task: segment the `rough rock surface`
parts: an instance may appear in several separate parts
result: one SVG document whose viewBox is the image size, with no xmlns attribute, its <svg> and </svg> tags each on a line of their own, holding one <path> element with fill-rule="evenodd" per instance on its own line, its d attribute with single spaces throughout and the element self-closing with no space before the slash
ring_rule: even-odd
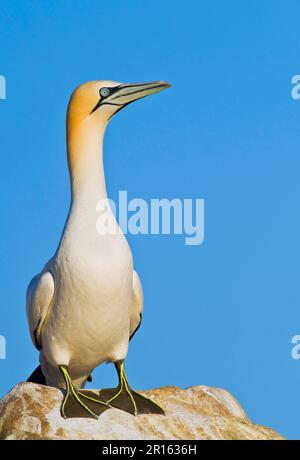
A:
<svg viewBox="0 0 300 460">
<path fill-rule="evenodd" d="M 153 398 L 164 407 L 167 416 L 153 415 L 142 415 L 135 417 L 117 409 L 111 409 L 102 414 L 98 420 L 88 419 L 74 419 L 64 420 L 60 415 L 60 406 L 62 399 L 62 392 L 57 389 L 29 383 L 20 383 L 11 390 L 0 402 L 0 439 L 15 439 L 19 440 L 40 439 L 73 439 L 120 440 L 137 439 L 156 440 L 160 439 L 175 440 L 205 440 L 210 439 L 217 440 L 239 440 L 243 439 L 262 440 L 272 439 L 276 440 L 283 439 L 279 434 L 268 428 L 251 423 L 242 408 L 231 394 L 224 390 L 202 386 L 195 386 L 184 390 L 177 387 L 167 387 L 141 392 L 147 396 Z"/>
</svg>

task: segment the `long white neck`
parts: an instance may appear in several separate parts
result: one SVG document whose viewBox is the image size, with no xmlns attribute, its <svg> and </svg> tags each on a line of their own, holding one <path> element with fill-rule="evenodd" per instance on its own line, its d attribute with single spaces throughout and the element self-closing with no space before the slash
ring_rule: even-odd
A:
<svg viewBox="0 0 300 460">
<path fill-rule="evenodd" d="M 103 161 L 103 139 L 106 126 L 106 123 L 95 123 L 92 119 L 87 119 L 79 124 L 71 124 L 67 126 L 67 136 L 68 158 L 71 184 L 72 200 L 72 207 L 88 207 L 94 210 L 98 201 L 107 197 Z"/>
</svg>

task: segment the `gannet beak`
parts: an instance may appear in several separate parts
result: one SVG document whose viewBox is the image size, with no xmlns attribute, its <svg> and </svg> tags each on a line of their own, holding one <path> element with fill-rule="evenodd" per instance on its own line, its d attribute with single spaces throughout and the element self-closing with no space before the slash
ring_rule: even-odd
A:
<svg viewBox="0 0 300 460">
<path fill-rule="evenodd" d="M 117 87 L 115 93 L 109 98 L 111 103 L 117 103 L 117 105 L 126 105 L 134 101 L 152 94 L 157 93 L 161 91 L 170 87 L 171 85 L 163 81 L 156 82 L 145 83 L 135 84 L 123 84 Z"/>
<path fill-rule="evenodd" d="M 91 112 L 91 114 L 97 110 L 100 106 L 105 105 L 110 105 L 118 107 L 118 111 L 119 110 L 132 102 L 152 94 L 157 93 L 172 86 L 168 83 L 163 81 L 156 82 L 143 83 L 127 84 L 122 84 L 112 88 L 104 88 L 109 92 L 107 96 L 102 96 L 96 105 Z"/>
</svg>

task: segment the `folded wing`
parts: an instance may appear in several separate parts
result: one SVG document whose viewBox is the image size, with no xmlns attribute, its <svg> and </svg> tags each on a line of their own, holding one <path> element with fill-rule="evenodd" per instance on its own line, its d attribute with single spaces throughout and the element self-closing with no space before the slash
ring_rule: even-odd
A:
<svg viewBox="0 0 300 460">
<path fill-rule="evenodd" d="M 41 333 L 44 322 L 51 305 L 54 294 L 54 280 L 52 274 L 49 272 L 44 272 L 34 277 L 30 283 L 27 290 L 26 301 L 27 318 L 29 324 L 30 334 L 34 345 L 39 351 L 41 348 Z"/>
<path fill-rule="evenodd" d="M 133 297 L 130 318 L 130 341 L 134 335 L 137 331 L 140 326 L 142 318 L 143 306 L 143 291 L 141 283 L 138 275 L 136 271 L 133 272 Z"/>
</svg>

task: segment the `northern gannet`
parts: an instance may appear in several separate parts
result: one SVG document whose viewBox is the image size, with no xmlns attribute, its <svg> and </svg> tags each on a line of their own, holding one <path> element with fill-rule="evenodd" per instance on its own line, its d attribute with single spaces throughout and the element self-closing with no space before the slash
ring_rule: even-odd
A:
<svg viewBox="0 0 300 460">
<path fill-rule="evenodd" d="M 99 200 L 108 200 L 104 175 L 102 149 L 104 132 L 111 117 L 121 109 L 133 101 L 168 88 L 169 84 L 162 81 L 143 84 L 123 84 L 112 81 L 91 81 L 80 86 L 72 93 L 67 112 L 67 147 L 71 186 L 71 206 L 57 251 L 39 274 L 32 279 L 27 290 L 26 306 L 30 332 L 33 343 L 40 352 L 40 365 L 27 380 L 67 389 L 60 411 L 64 417 L 96 417 L 112 405 L 135 415 L 141 413 L 153 413 L 164 414 L 163 409 L 131 389 L 125 376 L 124 365 L 129 341 L 140 325 L 143 306 L 143 292 L 139 277 L 133 267 L 132 254 L 126 239 L 117 224 L 110 207 L 107 218 L 117 228 L 118 232 L 99 234 L 96 229 L 97 213 L 96 207 Z M 114 362 L 119 378 L 119 385 L 114 389 L 104 389 L 96 393 L 82 389 L 94 369 L 104 362 Z"/>
</svg>

